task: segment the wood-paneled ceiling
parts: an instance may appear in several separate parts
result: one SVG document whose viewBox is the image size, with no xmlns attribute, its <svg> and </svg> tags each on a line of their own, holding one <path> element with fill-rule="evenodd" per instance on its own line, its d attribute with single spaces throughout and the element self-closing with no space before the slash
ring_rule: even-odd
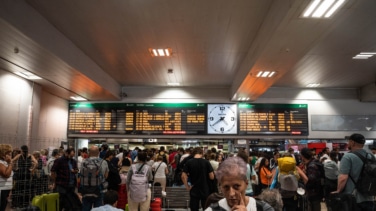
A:
<svg viewBox="0 0 376 211">
<path fill-rule="evenodd" d="M 135 0 L 81 1 L 61 0 L 57 1 L 45 0 L 30 0 L 22 1 L 0 0 L 0 68 L 10 71 L 28 70 L 44 79 L 37 82 L 46 90 L 67 100 L 73 93 L 91 100 L 121 100 L 122 90 L 132 87 L 141 87 L 151 89 L 166 87 L 168 82 L 179 82 L 182 88 L 194 88 L 198 89 L 217 88 L 228 90 L 226 97 L 234 101 L 239 97 L 245 97 L 252 101 L 260 97 L 271 87 L 305 88 L 309 83 L 321 83 L 320 89 L 333 88 L 340 89 L 364 87 L 376 82 L 376 56 L 366 60 L 353 60 L 352 57 L 361 52 L 376 52 L 376 1 L 368 0 L 347 0 L 343 7 L 329 19 L 301 19 L 301 15 L 310 0 L 191 0 L 187 1 L 165 0 L 153 0 L 139 1 Z M 148 48 L 167 48 L 172 48 L 172 57 L 157 58 L 150 55 Z M 271 79 L 261 79 L 254 76 L 261 70 L 277 71 L 276 77 Z M 173 74 L 168 74 L 168 69 L 173 69 Z M 19 53 L 14 52 L 15 48 L 19 49 Z"/>
</svg>

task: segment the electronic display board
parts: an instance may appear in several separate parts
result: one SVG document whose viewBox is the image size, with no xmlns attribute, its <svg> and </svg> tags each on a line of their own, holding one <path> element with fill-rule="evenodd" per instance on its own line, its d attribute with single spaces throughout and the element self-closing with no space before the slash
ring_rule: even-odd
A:
<svg viewBox="0 0 376 211">
<path fill-rule="evenodd" d="M 307 104 L 260 104 L 240 103 L 238 105 L 239 125 L 238 123 L 239 130 L 238 134 L 241 135 L 284 135 L 308 135 L 308 108 Z"/>
<path fill-rule="evenodd" d="M 182 103 L 86 103 L 69 103 L 68 132 L 69 135 L 78 134 L 104 134 L 155 135 L 210 135 L 214 134 L 225 135 L 300 135 L 304 136 L 308 135 L 308 108 L 307 104 L 253 104 L 249 103 L 229 104 Z"/>
<path fill-rule="evenodd" d="M 127 134 L 162 135 L 164 134 L 169 135 L 206 135 L 206 115 L 207 105 L 202 103 L 69 103 L 68 134 L 89 134 L 93 133 L 104 134 Z"/>
</svg>

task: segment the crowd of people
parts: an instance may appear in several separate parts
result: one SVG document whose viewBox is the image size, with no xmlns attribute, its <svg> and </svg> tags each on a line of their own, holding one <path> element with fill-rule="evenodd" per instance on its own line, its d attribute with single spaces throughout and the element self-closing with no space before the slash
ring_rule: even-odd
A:
<svg viewBox="0 0 376 211">
<path fill-rule="evenodd" d="M 341 193 L 354 194 L 355 184 L 360 176 L 362 160 L 353 153 L 357 152 L 366 157 L 371 154 L 364 150 L 365 138 L 360 134 L 354 134 L 349 137 L 348 148 L 352 153 L 340 154 L 336 148 L 331 151 L 327 147 L 319 153 L 314 149 L 303 148 L 297 151 L 291 148 L 286 151 L 265 152 L 257 154 L 240 149 L 235 153 L 225 154 L 213 148 L 205 151 L 201 147 L 172 149 L 168 151 L 162 146 L 158 149 L 141 149 L 136 146 L 133 150 L 119 149 L 110 149 L 106 143 L 99 147 L 95 145 L 78 150 L 78 156 L 75 155 L 76 150 L 70 147 L 66 149 L 54 149 L 49 156 L 47 150 L 35 151 L 29 154 L 27 145 L 22 146 L 18 149 L 14 149 L 9 145 L 0 143 L 0 169 L 1 211 L 6 209 L 8 200 L 12 208 L 20 208 L 29 206 L 33 197 L 40 194 L 50 192 L 58 192 L 61 210 L 90 210 L 95 207 L 97 211 L 104 207 L 111 207 L 115 210 L 117 197 L 115 197 L 121 182 L 121 174 L 127 174 L 126 185 L 128 192 L 128 210 L 135 210 L 148 211 L 150 207 L 151 195 L 150 186 L 159 184 L 164 192 L 167 186 L 185 187 L 190 193 L 190 199 L 189 206 L 192 211 L 205 210 L 271 210 L 282 211 L 309 210 L 316 211 L 321 210 L 321 202 L 325 202 L 328 210 L 338 210 L 334 198 Z M 359 192 L 355 192 L 356 206 L 361 210 L 373 210 L 374 198 Z M 140 181 L 141 175 L 146 178 L 144 195 L 142 190 L 133 189 L 135 182 Z"/>
</svg>

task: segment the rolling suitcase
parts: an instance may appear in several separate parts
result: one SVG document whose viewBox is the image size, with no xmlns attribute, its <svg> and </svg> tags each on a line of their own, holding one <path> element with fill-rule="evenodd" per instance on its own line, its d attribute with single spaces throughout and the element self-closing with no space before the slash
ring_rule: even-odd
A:
<svg viewBox="0 0 376 211">
<path fill-rule="evenodd" d="M 45 209 L 45 211 L 59 211 L 59 193 L 50 193 L 48 194 L 44 194 L 44 198 L 45 204 L 44 203 Z"/>
<path fill-rule="evenodd" d="M 128 202 L 127 193 L 126 184 L 123 184 L 119 185 L 118 193 L 118 197 L 117 208 L 124 209 L 125 206 Z"/>
<path fill-rule="evenodd" d="M 161 183 L 155 182 L 157 183 L 152 184 L 154 183 L 150 184 L 152 185 L 151 194 L 151 198 L 150 207 L 151 211 L 161 211 L 162 209 L 162 202 L 161 198 L 156 196 L 157 194 L 155 192 L 155 187 L 158 186 L 162 191 L 160 184 Z M 158 195 L 159 197 L 159 194 Z"/>
<path fill-rule="evenodd" d="M 40 208 L 38 209 L 42 211 L 46 211 L 45 208 L 44 203 L 45 205 L 45 200 L 44 196 L 47 194 L 43 194 L 41 195 L 37 195 L 33 197 L 32 202 L 32 206 Z"/>
<path fill-rule="evenodd" d="M 156 197 L 156 198 L 153 199 L 150 204 L 151 211 L 161 211 L 162 209 L 162 202 L 161 198 Z"/>
</svg>

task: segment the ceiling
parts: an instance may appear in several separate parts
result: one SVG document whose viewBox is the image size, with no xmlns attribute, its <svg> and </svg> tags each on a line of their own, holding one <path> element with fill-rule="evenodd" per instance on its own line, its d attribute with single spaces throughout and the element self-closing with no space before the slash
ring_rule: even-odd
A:
<svg viewBox="0 0 376 211">
<path fill-rule="evenodd" d="M 361 52 L 376 52 L 376 1 L 364 0 L 348 0 L 330 19 L 311 19 L 301 18 L 302 13 L 310 0 L 238 0 L 234 1 L 222 0 L 196 0 L 184 1 L 168 0 L 138 1 L 126 0 L 122 1 L 110 0 L 106 1 L 36 0 L 17 1 L 0 0 L 0 68 L 9 71 L 29 71 L 43 78 L 43 80 L 36 80 L 46 91 L 68 100 L 70 96 L 77 95 L 87 99 L 99 101 L 120 100 L 125 97 L 133 97 L 126 91 L 135 87 L 153 91 L 158 88 L 167 88 L 168 82 L 179 82 L 182 89 L 218 89 L 225 90 L 224 97 L 236 102 L 240 96 L 254 101 L 264 94 L 270 87 L 285 88 L 305 88 L 310 83 L 321 83 L 319 89 L 358 89 L 369 95 L 363 98 L 376 102 L 376 56 L 366 60 L 352 60 L 354 56 Z M 172 48 L 172 57 L 152 57 L 148 48 Z M 261 70 L 278 71 L 274 78 L 263 79 L 254 77 Z M 168 69 L 172 69 L 174 73 L 168 73 Z"/>
</svg>

